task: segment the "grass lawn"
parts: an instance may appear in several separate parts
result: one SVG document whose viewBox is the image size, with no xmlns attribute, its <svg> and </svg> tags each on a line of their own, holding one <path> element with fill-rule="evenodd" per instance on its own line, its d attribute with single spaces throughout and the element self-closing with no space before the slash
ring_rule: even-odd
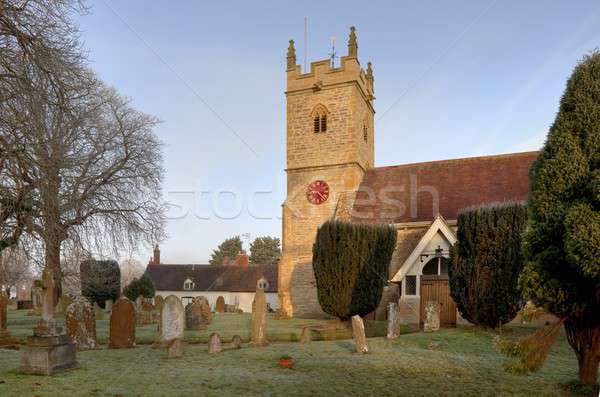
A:
<svg viewBox="0 0 600 397">
<path fill-rule="evenodd" d="M 80 369 L 49 377 L 20 375 L 16 372 L 19 362 L 19 351 L 0 350 L 0 396 L 281 396 L 303 395 L 356 396 L 370 395 L 385 396 L 565 396 L 570 394 L 560 385 L 576 378 L 577 368 L 575 357 L 562 334 L 541 371 L 527 377 L 508 374 L 501 369 L 502 357 L 495 352 L 492 345 L 493 333 L 470 328 L 453 328 L 434 333 L 406 333 L 393 342 L 380 337 L 368 338 L 370 353 L 362 356 L 354 353 L 352 340 L 315 341 L 307 345 L 294 342 L 278 342 L 264 348 L 245 347 L 239 350 L 228 350 L 216 356 L 209 356 L 205 344 L 188 344 L 183 359 L 166 360 L 166 351 L 146 345 L 124 350 L 98 350 L 77 353 Z M 248 316 L 242 315 L 218 316 L 208 331 L 185 335 L 188 341 L 201 341 L 212 332 L 217 331 L 227 339 L 232 334 L 249 335 Z M 274 340 L 295 340 L 303 325 L 320 323 L 313 320 L 270 320 L 269 336 Z M 34 320 L 12 311 L 8 328 L 19 337 L 29 334 Z M 292 370 L 279 368 L 276 360 L 285 353 L 295 357 L 296 365 Z M 144 341 L 153 340 L 154 326 L 138 329 L 138 338 Z M 533 332 L 530 327 L 509 327 L 511 337 Z M 99 322 L 99 339 L 106 338 L 106 325 Z M 369 324 L 371 331 L 385 328 L 383 323 Z M 435 342 L 436 348 L 430 349 L 431 342 Z"/>
</svg>

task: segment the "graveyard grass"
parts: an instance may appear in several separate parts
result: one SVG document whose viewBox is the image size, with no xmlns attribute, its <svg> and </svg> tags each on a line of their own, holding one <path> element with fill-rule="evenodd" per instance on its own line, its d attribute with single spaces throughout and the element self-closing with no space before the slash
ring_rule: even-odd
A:
<svg viewBox="0 0 600 397">
<path fill-rule="evenodd" d="M 199 395 L 207 396 L 274 395 L 376 395 L 380 396 L 425 395 L 451 396 L 459 394 L 464 396 L 507 395 L 536 396 L 569 396 L 563 385 L 576 378 L 577 362 L 562 333 L 540 372 L 529 376 L 519 376 L 504 372 L 501 366 L 503 359 L 493 348 L 494 333 L 471 328 L 444 329 L 436 333 L 404 333 L 397 341 L 388 341 L 380 336 L 368 338 L 370 353 L 365 355 L 354 354 L 352 340 L 313 341 L 308 345 L 297 343 L 303 325 L 325 325 L 329 322 L 314 320 L 267 320 L 268 336 L 272 343 L 264 348 L 245 347 L 239 350 L 227 350 L 215 356 L 208 356 L 206 341 L 211 332 L 220 332 L 226 349 L 232 336 L 238 333 L 247 342 L 251 331 L 250 315 L 227 314 L 214 316 L 213 324 L 205 331 L 187 333 L 183 359 L 166 359 L 166 350 L 152 348 L 151 344 L 156 337 L 156 325 L 137 327 L 138 347 L 131 349 L 109 350 L 104 346 L 99 350 L 78 353 L 79 369 L 50 377 L 21 375 L 16 372 L 19 362 L 19 351 L 0 349 L 0 396 L 38 395 L 43 396 L 176 396 Z M 24 311 L 9 311 L 9 330 L 20 339 L 30 334 L 35 317 L 26 316 Z M 386 323 L 367 321 L 365 325 L 369 335 L 383 335 Z M 290 355 L 297 361 L 294 370 L 279 368 L 277 362 L 282 355 Z M 506 337 L 515 337 L 532 332 L 532 327 L 509 326 Z M 98 324 L 99 342 L 106 343 L 108 322 L 102 319 Z M 345 337 L 344 331 L 330 337 Z"/>
</svg>

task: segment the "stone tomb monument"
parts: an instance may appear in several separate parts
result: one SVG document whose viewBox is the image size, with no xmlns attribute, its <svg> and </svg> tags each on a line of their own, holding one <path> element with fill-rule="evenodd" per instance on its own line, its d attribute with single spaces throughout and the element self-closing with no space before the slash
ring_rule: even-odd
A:
<svg viewBox="0 0 600 397">
<path fill-rule="evenodd" d="M 55 285 L 52 271 L 48 268 L 43 270 L 42 283 L 43 288 L 42 301 L 42 318 L 33 330 L 33 336 L 27 337 L 27 344 L 22 350 L 20 372 L 30 374 L 51 375 L 56 372 L 76 367 L 76 348 L 67 335 L 57 323 L 54 318 L 54 295 Z"/>
<path fill-rule="evenodd" d="M 78 350 L 87 350 L 97 348 L 96 335 L 96 328 L 95 313 L 93 307 L 85 297 L 80 296 L 75 298 L 71 304 L 66 308 L 65 320 L 67 333 L 71 340 L 76 346 Z"/>
<path fill-rule="evenodd" d="M 110 319 L 109 342 L 109 348 L 132 348 L 135 344 L 135 334 L 136 314 L 134 305 L 130 300 L 125 297 L 120 297 L 114 304 Z"/>
</svg>

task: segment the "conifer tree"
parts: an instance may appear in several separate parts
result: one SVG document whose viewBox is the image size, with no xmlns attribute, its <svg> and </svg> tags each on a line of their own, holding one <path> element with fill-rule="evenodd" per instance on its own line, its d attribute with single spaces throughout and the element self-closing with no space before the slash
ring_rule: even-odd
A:
<svg viewBox="0 0 600 397">
<path fill-rule="evenodd" d="M 242 251 L 242 239 L 238 236 L 234 236 L 223 241 L 213 252 L 209 261 L 210 265 L 222 265 L 226 256 L 231 260 L 235 260 L 236 256 Z"/>
<path fill-rule="evenodd" d="M 525 253 L 528 261 L 520 278 L 520 284 L 526 297 L 563 320 L 568 340 L 578 359 L 580 381 L 587 384 L 596 384 L 600 359 L 600 53 L 596 51 L 587 56 L 577 65 L 567 83 L 566 89 L 561 99 L 559 110 L 540 155 L 532 167 L 530 177 L 529 222 L 525 240 Z"/>
</svg>

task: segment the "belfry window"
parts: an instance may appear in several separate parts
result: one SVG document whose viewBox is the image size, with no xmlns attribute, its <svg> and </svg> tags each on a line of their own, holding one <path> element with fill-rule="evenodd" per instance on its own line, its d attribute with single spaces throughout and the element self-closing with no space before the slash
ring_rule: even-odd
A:
<svg viewBox="0 0 600 397">
<path fill-rule="evenodd" d="M 317 105 L 311 114 L 313 122 L 313 129 L 314 133 L 322 133 L 327 131 L 328 125 L 328 113 L 325 107 L 321 105 Z"/>
<path fill-rule="evenodd" d="M 366 143 L 368 140 L 368 129 L 366 125 L 364 125 L 363 128 L 363 138 Z"/>
</svg>

